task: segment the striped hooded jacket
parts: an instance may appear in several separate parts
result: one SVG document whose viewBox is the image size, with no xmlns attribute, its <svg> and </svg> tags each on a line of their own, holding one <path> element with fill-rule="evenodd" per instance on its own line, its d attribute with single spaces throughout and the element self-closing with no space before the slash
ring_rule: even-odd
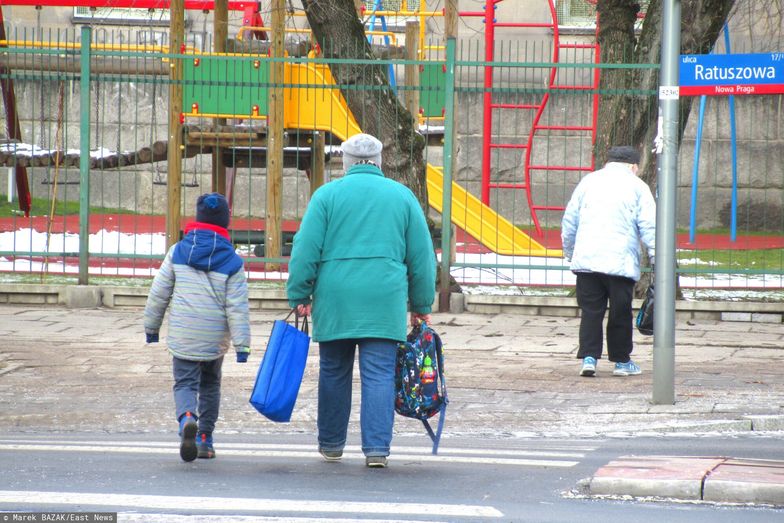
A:
<svg viewBox="0 0 784 523">
<path fill-rule="evenodd" d="M 243 261 L 235 252 L 226 229 L 210 224 L 195 222 L 186 226 L 186 236 L 169 250 L 151 286 L 144 313 L 144 325 L 146 333 L 153 334 L 159 331 L 167 308 L 170 304 L 167 343 L 168 349 L 172 355 L 185 360 L 206 361 L 217 359 L 227 351 L 231 342 L 237 351 L 246 351 L 250 344 L 250 335 L 247 282 L 243 268 Z"/>
</svg>

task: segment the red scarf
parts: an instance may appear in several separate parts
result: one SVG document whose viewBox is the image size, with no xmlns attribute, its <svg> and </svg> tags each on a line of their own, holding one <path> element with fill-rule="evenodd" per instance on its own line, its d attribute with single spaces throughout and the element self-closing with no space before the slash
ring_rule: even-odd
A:
<svg viewBox="0 0 784 523">
<path fill-rule="evenodd" d="M 225 238 L 230 241 L 231 239 L 230 235 L 227 229 L 213 224 L 202 222 L 195 221 L 193 222 L 189 222 L 185 227 L 184 234 L 188 234 L 191 230 L 198 229 L 204 229 L 209 230 L 221 235 Z"/>
</svg>

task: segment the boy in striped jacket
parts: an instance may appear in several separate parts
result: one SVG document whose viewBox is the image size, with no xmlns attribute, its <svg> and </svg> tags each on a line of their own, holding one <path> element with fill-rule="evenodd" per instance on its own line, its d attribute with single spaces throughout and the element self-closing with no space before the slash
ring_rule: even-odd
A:
<svg viewBox="0 0 784 523">
<path fill-rule="evenodd" d="M 174 397 L 180 437 L 180 456 L 186 463 L 198 458 L 215 458 L 212 435 L 219 412 L 222 366 L 224 355 L 233 344 L 237 362 L 246 363 L 250 350 L 250 333 L 247 284 L 242 259 L 236 254 L 227 229 L 230 214 L 227 200 L 219 192 L 201 195 L 197 201 L 196 221 L 186 225 L 184 238 L 169 250 L 151 286 L 144 313 L 144 325 L 147 343 L 159 342 L 159 332 L 167 307 L 169 312 L 167 347 L 173 357 Z"/>
</svg>

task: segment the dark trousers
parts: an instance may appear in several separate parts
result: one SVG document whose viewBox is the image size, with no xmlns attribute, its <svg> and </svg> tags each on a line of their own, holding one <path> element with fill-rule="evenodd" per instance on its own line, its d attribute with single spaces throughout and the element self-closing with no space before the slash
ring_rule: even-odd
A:
<svg viewBox="0 0 784 523">
<path fill-rule="evenodd" d="M 579 334 L 579 349 L 576 357 L 580 359 L 590 356 L 600 360 L 602 354 L 603 338 L 603 323 L 609 300 L 609 312 L 606 330 L 608 360 L 615 362 L 628 362 L 633 348 L 633 323 L 632 304 L 634 281 L 628 278 L 608 275 L 601 273 L 576 273 L 576 295 L 578 304 L 581 310 L 581 320 Z"/>
<path fill-rule="evenodd" d="M 211 435 L 214 429 L 219 413 L 223 356 L 215 360 L 209 361 L 192 361 L 173 357 L 173 368 L 174 384 L 173 388 L 177 420 L 186 412 L 190 412 L 198 417 L 198 431 Z"/>
</svg>

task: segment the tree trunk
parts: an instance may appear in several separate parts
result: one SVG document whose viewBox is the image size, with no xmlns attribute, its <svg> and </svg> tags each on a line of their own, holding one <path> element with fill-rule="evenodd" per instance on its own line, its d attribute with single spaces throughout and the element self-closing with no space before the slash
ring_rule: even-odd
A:
<svg viewBox="0 0 784 523">
<path fill-rule="evenodd" d="M 605 163 L 607 150 L 614 145 L 635 145 L 632 129 L 633 110 L 638 109 L 638 104 L 649 97 L 642 97 L 635 103 L 633 92 L 642 88 L 638 83 L 637 68 L 617 69 L 602 69 L 600 79 L 600 90 L 605 93 L 600 96 L 600 106 L 595 153 L 595 162 L 598 167 Z M 597 5 L 599 31 L 597 37 L 601 52 L 601 64 L 627 64 L 634 63 L 634 54 L 636 42 L 634 26 L 639 8 L 638 2 L 627 0 L 600 0 Z"/>
<path fill-rule="evenodd" d="M 641 176 L 655 192 L 657 181 L 652 145 L 657 132 L 658 118 L 658 98 L 643 93 L 652 91 L 658 92 L 659 70 L 651 68 L 603 70 L 600 85 L 601 90 L 618 90 L 619 94 L 609 94 L 601 96 L 596 149 L 597 165 L 603 165 L 608 146 L 628 144 L 642 147 Z M 638 5 L 634 0 L 598 0 L 597 6 L 602 63 L 624 63 L 655 64 L 661 61 L 661 38 L 663 27 L 661 0 L 650 0 L 639 38 L 635 38 L 634 27 Z M 696 54 L 709 52 L 716 40 L 734 5 L 736 0 L 683 0 L 682 5 L 681 54 Z M 678 131 L 680 143 L 691 109 L 691 98 L 682 98 Z M 637 285 L 636 296 L 641 297 L 650 279 L 645 276 Z"/>
<path fill-rule="evenodd" d="M 602 71 L 600 89 L 620 92 L 603 95 L 600 102 L 601 109 L 597 132 L 597 165 L 603 164 L 608 146 L 627 144 L 641 146 L 643 154 L 641 167 L 644 179 L 653 185 L 656 180 L 651 148 L 657 130 L 658 116 L 658 100 L 644 93 L 658 91 L 659 71 L 653 68 L 639 69 L 607 69 Z M 635 38 L 634 25 L 639 7 L 634 0 L 598 0 L 597 6 L 602 63 L 656 64 L 661 62 L 661 38 L 663 27 L 661 0 L 650 0 L 639 38 Z M 710 52 L 736 0 L 683 0 L 682 5 L 681 54 L 694 54 Z M 681 99 L 681 117 L 679 123 L 679 138 L 685 128 L 691 108 L 691 98 Z"/>
<path fill-rule="evenodd" d="M 363 131 L 380 139 L 384 145 L 383 156 L 383 170 L 386 176 L 402 183 L 413 190 L 427 216 L 428 206 L 425 165 L 423 155 L 425 140 L 416 130 L 413 117 L 401 103 L 390 85 L 386 65 L 378 62 L 353 64 L 348 63 L 330 64 L 330 70 L 350 109 Z M 311 28 L 325 58 L 334 59 L 377 60 L 366 37 L 363 24 L 358 17 L 353 0 L 303 0 L 303 5 Z"/>
</svg>

